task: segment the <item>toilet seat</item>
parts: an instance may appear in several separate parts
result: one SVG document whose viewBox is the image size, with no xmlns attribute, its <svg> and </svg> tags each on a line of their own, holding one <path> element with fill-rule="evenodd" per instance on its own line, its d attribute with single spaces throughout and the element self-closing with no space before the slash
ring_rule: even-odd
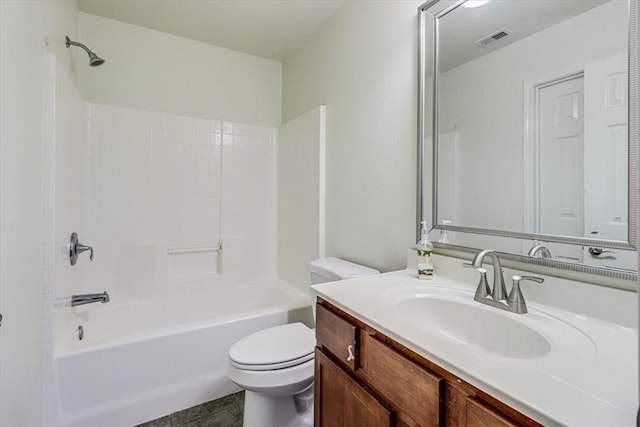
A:
<svg viewBox="0 0 640 427">
<path fill-rule="evenodd" d="M 249 335 L 235 343 L 229 350 L 230 364 L 235 368 L 252 371 L 267 371 L 288 368 L 299 365 L 312 360 L 314 356 L 315 338 L 314 331 L 301 323 L 293 323 L 265 329 Z"/>
</svg>

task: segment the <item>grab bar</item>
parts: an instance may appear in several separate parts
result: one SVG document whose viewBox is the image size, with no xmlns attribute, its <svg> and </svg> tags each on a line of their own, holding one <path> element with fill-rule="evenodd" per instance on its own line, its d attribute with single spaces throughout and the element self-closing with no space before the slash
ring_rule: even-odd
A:
<svg viewBox="0 0 640 427">
<path fill-rule="evenodd" d="M 220 244 L 219 246 L 209 247 L 182 248 L 168 248 L 167 250 L 169 255 L 182 254 L 204 253 L 209 252 L 217 252 L 222 250 L 222 246 Z"/>
</svg>

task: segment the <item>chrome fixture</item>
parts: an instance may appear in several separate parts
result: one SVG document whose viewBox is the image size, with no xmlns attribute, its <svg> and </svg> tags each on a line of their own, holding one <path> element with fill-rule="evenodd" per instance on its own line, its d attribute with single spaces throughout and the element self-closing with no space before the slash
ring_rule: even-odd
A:
<svg viewBox="0 0 640 427">
<path fill-rule="evenodd" d="M 102 65 L 105 61 L 105 60 L 97 56 L 94 52 L 87 48 L 84 44 L 70 40 L 68 36 L 65 36 L 65 44 L 68 49 L 71 45 L 80 47 L 86 51 L 89 56 L 89 65 L 93 67 Z"/>
<path fill-rule="evenodd" d="M 602 248 L 594 247 L 589 247 L 588 250 L 589 254 L 595 257 L 597 257 L 605 253 L 615 254 L 615 252 L 611 250 L 603 250 Z M 615 255 L 611 257 L 615 258 Z"/>
<path fill-rule="evenodd" d="M 531 281 L 540 284 L 544 282 L 544 279 L 538 277 L 532 276 L 523 276 L 515 275 L 511 277 L 513 282 L 511 291 L 507 299 L 507 304 L 511 311 L 515 313 L 522 314 L 527 313 L 527 308 L 526 303 L 522 294 L 519 286 L 521 281 Z"/>
<path fill-rule="evenodd" d="M 512 276 L 513 284 L 510 292 L 507 296 L 501 265 L 497 256 L 492 250 L 484 250 L 476 254 L 471 264 L 465 263 L 462 265 L 467 268 L 474 268 L 480 275 L 480 279 L 474 297 L 475 301 L 501 309 L 515 313 L 522 314 L 527 313 L 527 308 L 526 303 L 520 289 L 520 281 L 532 281 L 538 283 L 542 283 L 544 279 L 532 276 L 522 276 L 516 275 Z M 483 261 L 485 256 L 492 258 L 494 273 L 494 278 L 492 287 L 489 286 L 486 276 L 487 270 L 482 267 Z"/>
<path fill-rule="evenodd" d="M 90 260 L 93 261 L 94 251 L 92 247 L 80 243 L 77 232 L 73 232 L 70 238 L 70 242 L 68 247 L 69 251 L 70 262 L 73 267 L 77 262 L 78 255 L 83 252 L 89 250 L 90 252 Z"/>
<path fill-rule="evenodd" d="M 542 245 L 535 245 L 528 251 L 527 255 L 531 257 L 535 257 L 536 254 L 539 253 L 541 258 L 552 258 L 551 254 L 549 250 L 546 246 Z"/>
<path fill-rule="evenodd" d="M 108 303 L 110 300 L 108 293 L 105 291 L 102 293 L 87 294 L 77 295 L 73 295 L 71 298 L 71 307 L 87 304 L 99 302 L 102 303 Z"/>
<path fill-rule="evenodd" d="M 471 265 L 464 265 L 466 266 L 477 269 L 482 267 L 485 256 L 489 256 L 492 260 L 494 277 L 492 285 L 491 297 L 496 301 L 506 299 L 507 293 L 500 262 L 495 252 L 491 250 L 481 250 L 473 259 Z"/>
</svg>

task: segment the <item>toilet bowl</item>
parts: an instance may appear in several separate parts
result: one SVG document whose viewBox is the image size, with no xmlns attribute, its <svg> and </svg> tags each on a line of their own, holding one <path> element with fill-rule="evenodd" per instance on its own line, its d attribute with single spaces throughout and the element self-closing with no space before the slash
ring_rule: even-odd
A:
<svg viewBox="0 0 640 427">
<path fill-rule="evenodd" d="M 247 427 L 261 426 L 300 427 L 313 425 L 313 387 L 315 331 L 300 322 L 273 327 L 253 333 L 235 343 L 229 350 L 229 378 L 245 390 L 244 418 L 243 425 Z M 333 281 L 379 274 L 379 271 L 336 258 L 323 258 L 310 263 L 311 284 Z"/>
</svg>

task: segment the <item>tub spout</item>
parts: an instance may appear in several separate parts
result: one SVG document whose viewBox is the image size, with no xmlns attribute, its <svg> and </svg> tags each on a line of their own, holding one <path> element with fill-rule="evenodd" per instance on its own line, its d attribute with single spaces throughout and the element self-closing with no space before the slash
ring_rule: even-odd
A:
<svg viewBox="0 0 640 427">
<path fill-rule="evenodd" d="M 73 295 L 71 299 L 71 307 L 75 306 L 98 302 L 105 303 L 109 302 L 110 300 L 108 293 L 105 291 L 102 293 L 87 294 L 77 295 Z"/>
</svg>

